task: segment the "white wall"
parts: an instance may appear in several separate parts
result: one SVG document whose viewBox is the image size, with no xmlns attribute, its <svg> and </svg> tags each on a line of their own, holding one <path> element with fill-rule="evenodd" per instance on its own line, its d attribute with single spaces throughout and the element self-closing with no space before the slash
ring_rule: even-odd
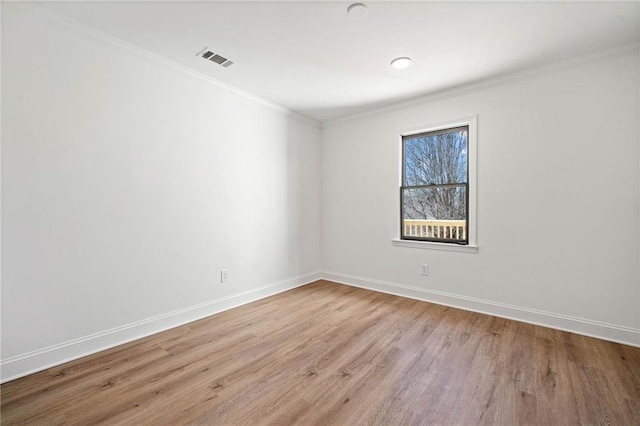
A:
<svg viewBox="0 0 640 426">
<path fill-rule="evenodd" d="M 290 113 L 252 100 L 171 66 L 73 28 L 19 6 L 4 3 L 2 19 L 2 100 L 3 104 L 2 163 L 2 354 L 4 379 L 133 338 L 318 278 L 320 267 L 320 132 L 317 123 L 293 117 Z M 230 270 L 230 282 L 219 284 L 219 272 L 223 267 Z"/>
<path fill-rule="evenodd" d="M 323 264 L 328 279 L 544 324 L 640 345 L 640 288 L 638 261 L 639 194 L 638 181 L 638 94 L 639 74 L 637 51 L 629 51 L 471 92 L 325 124 L 322 143 L 323 191 Z M 398 131 L 478 114 L 478 254 L 460 253 L 391 246 L 391 240 L 399 235 Z M 419 263 L 430 264 L 430 277 L 419 276 Z"/>
<path fill-rule="evenodd" d="M 328 279 L 534 322 L 640 345 L 639 216 L 639 54 L 629 52 L 485 89 L 326 124 L 321 135 L 317 125 L 199 78 L 177 67 L 31 12 L 20 5 L 2 4 L 2 380 L 11 378 L 314 280 L 322 267 Z M 390 241 L 398 235 L 397 131 L 478 114 L 478 254 L 393 247 Z M 219 284 L 219 269 L 230 269 L 230 283 Z M 430 277 L 419 276 L 419 263 L 430 264 Z"/>
</svg>

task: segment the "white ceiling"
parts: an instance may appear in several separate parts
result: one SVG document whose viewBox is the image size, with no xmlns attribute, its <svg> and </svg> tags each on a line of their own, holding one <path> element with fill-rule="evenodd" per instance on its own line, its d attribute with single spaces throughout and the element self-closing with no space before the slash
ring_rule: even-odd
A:
<svg viewBox="0 0 640 426">
<path fill-rule="evenodd" d="M 367 16 L 359 20 L 351 19 L 345 11 L 351 2 L 335 1 L 268 2 L 218 1 L 106 2 L 46 2 L 45 7 L 57 13 L 311 118 L 322 121 L 353 114 L 458 86 L 639 42 L 639 2 L 365 2 L 369 8 Z M 230 68 L 224 68 L 195 55 L 205 46 L 235 62 Z M 388 65 L 397 56 L 411 56 L 414 64 L 406 70 L 395 70 Z"/>
</svg>

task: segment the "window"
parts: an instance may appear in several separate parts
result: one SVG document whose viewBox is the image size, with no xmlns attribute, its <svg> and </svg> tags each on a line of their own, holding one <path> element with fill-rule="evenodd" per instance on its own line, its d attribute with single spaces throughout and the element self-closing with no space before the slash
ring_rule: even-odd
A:
<svg viewBox="0 0 640 426">
<path fill-rule="evenodd" d="M 401 162 L 400 211 L 400 239 L 399 243 L 412 241 L 432 246 L 475 246 L 475 117 L 474 119 L 422 131 L 402 134 Z"/>
</svg>

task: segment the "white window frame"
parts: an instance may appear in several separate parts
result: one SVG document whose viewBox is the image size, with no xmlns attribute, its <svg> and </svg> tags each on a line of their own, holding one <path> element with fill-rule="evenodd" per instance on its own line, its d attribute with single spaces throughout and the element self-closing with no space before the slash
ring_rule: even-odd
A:
<svg viewBox="0 0 640 426">
<path fill-rule="evenodd" d="M 477 116 L 473 116 L 411 129 L 397 131 L 397 168 L 397 186 L 395 194 L 396 204 L 395 236 L 392 240 L 392 246 L 402 247 L 476 253 L 478 249 L 477 240 Z M 467 231 L 468 239 L 468 245 L 460 245 L 442 242 L 407 240 L 400 239 L 401 210 L 399 190 L 402 185 L 402 170 L 403 158 L 402 145 L 403 137 L 461 126 L 468 126 L 468 200 L 468 227 Z"/>
</svg>

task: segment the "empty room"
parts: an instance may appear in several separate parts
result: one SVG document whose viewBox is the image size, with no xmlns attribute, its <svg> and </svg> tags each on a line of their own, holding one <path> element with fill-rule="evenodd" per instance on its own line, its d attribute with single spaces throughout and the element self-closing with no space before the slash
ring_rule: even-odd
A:
<svg viewBox="0 0 640 426">
<path fill-rule="evenodd" d="M 0 424 L 87 425 L 640 425 L 640 1 L 543 2 L 354 1 L 5 1 L 1 3 L 1 269 Z"/>
</svg>

